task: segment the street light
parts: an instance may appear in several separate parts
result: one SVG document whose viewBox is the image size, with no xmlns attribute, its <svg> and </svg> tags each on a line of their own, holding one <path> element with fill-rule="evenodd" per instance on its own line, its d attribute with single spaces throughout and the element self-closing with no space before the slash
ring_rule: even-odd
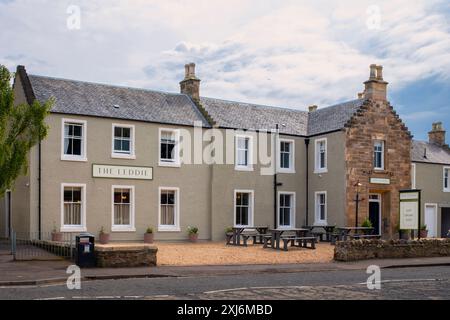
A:
<svg viewBox="0 0 450 320">
<path fill-rule="evenodd" d="M 359 206 L 359 202 L 365 200 L 363 199 L 359 199 L 359 196 L 360 188 L 362 185 L 358 180 L 354 186 L 356 187 L 356 199 L 354 200 L 356 203 L 355 221 L 355 227 L 358 227 L 358 220 Z"/>
</svg>

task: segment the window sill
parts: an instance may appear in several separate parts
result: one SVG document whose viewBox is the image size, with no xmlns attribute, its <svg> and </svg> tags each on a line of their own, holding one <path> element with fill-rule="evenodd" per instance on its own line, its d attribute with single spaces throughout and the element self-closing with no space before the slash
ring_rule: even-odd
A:
<svg viewBox="0 0 450 320">
<path fill-rule="evenodd" d="M 158 232 L 181 232 L 181 229 L 179 227 L 167 226 L 158 226 Z"/>
<path fill-rule="evenodd" d="M 87 162 L 87 158 L 85 157 L 74 157 L 62 156 L 61 159 L 61 161 L 66 161 L 83 162 Z"/>
<path fill-rule="evenodd" d="M 314 172 L 316 174 L 328 173 L 328 170 L 326 169 L 315 169 Z"/>
<path fill-rule="evenodd" d="M 253 167 L 236 166 L 235 166 L 235 170 L 238 171 L 254 171 Z"/>
<path fill-rule="evenodd" d="M 163 167 L 173 167 L 177 168 L 181 167 L 181 164 L 177 162 L 163 162 L 160 160 L 158 164 L 158 166 Z"/>
<path fill-rule="evenodd" d="M 324 226 L 328 225 L 327 221 L 318 221 L 314 222 L 313 226 Z"/>
<path fill-rule="evenodd" d="M 281 173 L 294 174 L 296 173 L 295 169 L 294 169 L 278 168 L 277 173 Z"/>
<path fill-rule="evenodd" d="M 60 232 L 65 232 L 69 233 L 74 232 L 87 232 L 87 228 L 82 226 L 73 227 L 69 226 L 65 226 L 60 228 Z"/>
<path fill-rule="evenodd" d="M 116 159 L 128 159 L 135 160 L 136 158 L 136 156 L 134 154 L 130 155 L 131 154 L 126 154 L 112 153 L 111 156 L 111 158 Z"/>
<path fill-rule="evenodd" d="M 136 232 L 136 229 L 134 227 L 124 226 L 112 226 L 111 231 L 112 232 Z"/>
<path fill-rule="evenodd" d="M 450 189 L 444 189 L 443 192 L 448 193 L 450 193 Z"/>
</svg>

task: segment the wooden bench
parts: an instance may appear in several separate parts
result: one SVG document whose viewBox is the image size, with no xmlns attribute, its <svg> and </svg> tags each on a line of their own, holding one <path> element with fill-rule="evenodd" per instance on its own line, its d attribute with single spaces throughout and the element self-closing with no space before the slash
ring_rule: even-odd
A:
<svg viewBox="0 0 450 320">
<path fill-rule="evenodd" d="M 263 248 L 267 248 L 270 245 L 271 246 L 273 239 L 272 241 L 272 236 L 270 235 L 264 235 L 262 236 L 263 242 Z"/>
<path fill-rule="evenodd" d="M 293 246 L 311 249 L 315 249 L 315 244 L 318 238 L 314 237 L 305 237 L 289 236 L 287 237 L 282 237 L 281 239 L 283 242 L 283 249 L 284 251 L 288 251 L 288 243 L 291 242 L 291 246 Z M 309 242 L 310 246 L 308 248 L 308 244 Z"/>
</svg>

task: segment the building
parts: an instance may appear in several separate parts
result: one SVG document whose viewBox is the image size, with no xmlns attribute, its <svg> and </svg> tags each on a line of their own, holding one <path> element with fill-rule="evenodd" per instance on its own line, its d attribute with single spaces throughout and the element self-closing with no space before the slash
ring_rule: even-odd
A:
<svg viewBox="0 0 450 320">
<path fill-rule="evenodd" d="M 27 74 L 24 67 L 18 66 L 14 86 L 17 103 L 54 98 L 55 104 L 47 120 L 50 130 L 47 138 L 30 152 L 29 174 L 18 179 L 14 188 L 0 203 L 1 229 L 7 237 L 11 229 L 26 232 L 49 232 L 53 230 L 74 233 L 85 231 L 97 234 L 101 228 L 110 233 L 112 241 L 140 241 L 148 226 L 154 227 L 156 240 L 186 240 L 188 226 L 198 226 L 201 239 L 222 240 L 226 227 L 237 225 L 297 226 L 319 224 L 356 225 L 356 193 L 359 197 L 358 225 L 367 217 L 371 220 L 377 232 L 387 238 L 396 236 L 399 220 L 399 189 L 422 188 L 423 217 L 433 236 L 443 236 L 450 227 L 450 149 L 445 143 L 445 132 L 440 123 L 434 123 L 427 142 L 414 141 L 409 131 L 387 100 L 387 82 L 383 81 L 382 66 L 371 65 L 369 79 L 364 82 L 364 91 L 355 100 L 324 108 L 311 107 L 304 111 L 208 98 L 200 96 L 200 80 L 196 77 L 194 64 L 188 64 L 178 94 L 82 82 Z M 276 176 L 270 168 L 277 167 Z"/>
</svg>

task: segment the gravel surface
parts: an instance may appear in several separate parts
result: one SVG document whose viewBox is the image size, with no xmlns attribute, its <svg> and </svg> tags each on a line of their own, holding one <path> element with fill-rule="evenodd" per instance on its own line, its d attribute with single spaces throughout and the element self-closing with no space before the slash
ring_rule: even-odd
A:
<svg viewBox="0 0 450 320">
<path fill-rule="evenodd" d="M 264 249 L 261 245 L 250 245 L 247 247 L 226 245 L 222 242 L 175 243 L 169 243 L 159 242 L 155 244 L 158 248 L 158 265 L 186 266 L 195 265 L 223 265 L 246 264 L 276 264 L 299 263 L 324 263 L 331 262 L 333 258 L 334 247 L 328 243 L 318 243 L 315 250 L 296 248 L 289 248 L 289 251 L 274 250 L 269 248 Z"/>
</svg>

